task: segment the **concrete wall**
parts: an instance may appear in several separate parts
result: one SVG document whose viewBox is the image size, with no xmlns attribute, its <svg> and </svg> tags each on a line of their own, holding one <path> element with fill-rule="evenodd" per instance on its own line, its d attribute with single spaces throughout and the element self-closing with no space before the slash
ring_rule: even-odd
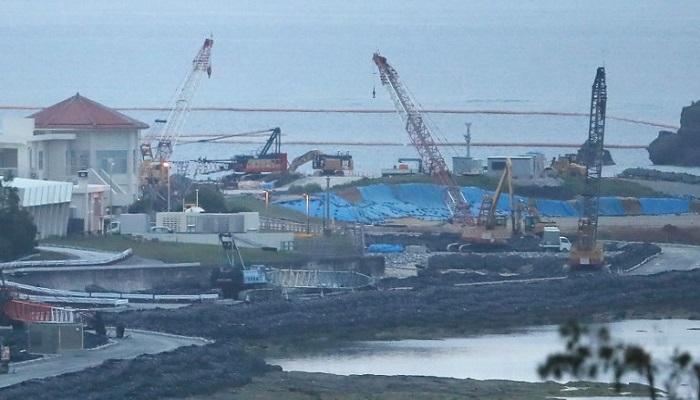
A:
<svg viewBox="0 0 700 400">
<path fill-rule="evenodd" d="M 169 267 L 147 268 L 113 269 L 86 270 L 46 271 L 28 272 L 11 279 L 22 283 L 56 289 L 82 291 L 89 291 L 88 288 L 96 286 L 113 292 L 125 292 L 146 291 L 161 287 L 174 286 L 199 287 L 204 288 L 209 287 L 212 267 Z"/>
<path fill-rule="evenodd" d="M 24 207 L 32 216 L 35 224 L 37 227 L 38 238 L 43 239 L 52 236 L 64 236 L 67 234 L 68 222 L 70 215 L 70 203 L 61 203 L 59 204 L 52 204 L 28 207 Z"/>
<path fill-rule="evenodd" d="M 28 350 L 33 353 L 46 354 L 56 354 L 66 351 L 79 350 L 83 350 L 83 327 L 81 323 L 30 323 L 27 328 L 28 334 Z"/>
<path fill-rule="evenodd" d="M 110 291 L 119 292 L 149 291 L 160 288 L 169 287 L 179 287 L 196 288 L 204 291 L 208 289 L 211 283 L 210 278 L 215 266 L 198 266 L 186 267 L 168 266 L 120 268 L 116 267 L 86 270 L 82 269 L 70 269 L 64 270 L 56 269 L 38 270 L 30 272 L 22 272 L 21 275 L 12 276 L 12 280 L 21 283 L 55 289 L 82 291 L 90 291 L 97 287 Z M 384 258 L 380 256 L 368 257 L 344 257 L 316 260 L 305 265 L 293 265 L 285 263 L 275 263 L 274 268 L 292 268 L 315 269 L 330 271 L 355 271 L 371 276 L 382 276 L 384 272 Z"/>
<path fill-rule="evenodd" d="M 240 233 L 252 231 L 258 231 L 260 228 L 260 217 L 258 212 L 222 213 L 198 213 L 176 212 L 158 212 L 156 215 L 156 226 L 162 226 L 170 228 L 175 232 L 190 233 Z"/>
<path fill-rule="evenodd" d="M 244 233 L 235 233 L 236 242 L 239 247 L 246 248 L 274 247 L 280 250 L 286 250 L 293 246 L 294 238 L 294 234 L 290 232 L 248 232 Z M 139 236 L 141 236 L 148 240 L 157 240 L 167 242 L 176 242 L 215 245 L 220 245 L 218 234 L 198 233 L 147 233 Z"/>
</svg>

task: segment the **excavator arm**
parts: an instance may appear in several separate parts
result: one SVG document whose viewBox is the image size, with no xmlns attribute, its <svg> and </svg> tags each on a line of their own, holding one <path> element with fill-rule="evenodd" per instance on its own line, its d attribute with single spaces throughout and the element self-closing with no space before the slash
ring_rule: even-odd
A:
<svg viewBox="0 0 700 400">
<path fill-rule="evenodd" d="M 290 164 L 288 170 L 291 173 L 296 172 L 297 169 L 303 165 L 314 160 L 317 157 L 322 154 L 320 150 L 315 149 L 309 151 L 294 159 Z"/>
</svg>

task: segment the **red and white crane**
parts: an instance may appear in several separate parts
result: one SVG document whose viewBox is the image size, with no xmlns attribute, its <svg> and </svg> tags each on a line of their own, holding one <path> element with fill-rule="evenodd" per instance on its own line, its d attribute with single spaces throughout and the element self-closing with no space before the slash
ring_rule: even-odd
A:
<svg viewBox="0 0 700 400">
<path fill-rule="evenodd" d="M 168 177 L 170 159 L 187 117 L 191 108 L 191 102 L 204 75 L 211 76 L 211 51 L 213 44 L 213 38 L 206 38 L 193 61 L 192 66 L 181 84 L 176 91 L 166 119 L 155 121 L 163 124 L 160 130 L 148 137 L 141 146 L 142 162 L 142 185 L 156 185 Z M 153 141 L 155 141 L 155 153 L 153 149 Z"/>
<path fill-rule="evenodd" d="M 446 203 L 452 215 L 453 223 L 463 226 L 476 224 L 470 212 L 469 204 L 464 197 L 458 185 L 451 174 L 429 127 L 425 122 L 421 111 L 401 81 L 396 70 L 388 63 L 387 59 L 378 53 L 374 53 L 373 60 L 378 68 L 382 85 L 386 87 L 395 105 L 397 111 L 405 124 L 405 128 L 411 142 L 416 149 L 423 163 L 424 168 L 433 178 L 439 184 L 446 187 Z"/>
</svg>

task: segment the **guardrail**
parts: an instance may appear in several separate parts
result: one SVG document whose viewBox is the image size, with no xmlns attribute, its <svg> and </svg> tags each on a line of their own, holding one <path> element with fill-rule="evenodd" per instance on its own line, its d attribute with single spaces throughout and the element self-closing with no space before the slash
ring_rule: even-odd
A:
<svg viewBox="0 0 700 400">
<path fill-rule="evenodd" d="M 0 263 L 0 269 L 24 267 L 42 267 L 65 266 L 81 266 L 104 265 L 115 263 L 126 259 L 132 256 L 134 251 L 130 248 L 120 253 L 105 253 L 105 258 L 101 259 L 84 259 L 54 260 L 16 261 Z"/>
<path fill-rule="evenodd" d="M 286 232 L 307 233 L 307 224 L 300 222 L 282 219 L 266 217 L 260 216 L 260 226 L 261 230 Z M 320 234 L 323 232 L 323 226 L 313 223 L 309 225 L 309 233 Z"/>
<path fill-rule="evenodd" d="M 6 281 L 6 285 L 20 290 L 58 297 L 92 299 L 117 299 L 149 301 L 210 301 L 219 299 L 219 295 L 215 293 L 209 293 L 189 295 L 181 295 L 141 293 L 98 292 L 85 292 L 46 288 L 14 282 Z"/>
</svg>

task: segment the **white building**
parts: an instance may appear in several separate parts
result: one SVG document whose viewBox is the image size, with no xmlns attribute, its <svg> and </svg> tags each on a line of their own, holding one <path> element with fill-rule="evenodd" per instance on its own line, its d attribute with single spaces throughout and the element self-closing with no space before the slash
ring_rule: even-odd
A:
<svg viewBox="0 0 700 400">
<path fill-rule="evenodd" d="M 145 124 L 80 95 L 76 95 L 36 113 L 30 116 L 35 122 L 34 133 L 30 140 L 28 155 L 29 170 L 31 175 L 41 179 L 77 182 L 77 171 L 88 170 L 90 183 L 111 187 L 110 203 L 116 207 L 124 207 L 130 204 L 137 198 L 140 162 L 139 135 L 141 130 L 149 127 Z"/>
<path fill-rule="evenodd" d="M 5 176 L 11 176 L 25 178 L 31 178 L 31 174 L 29 166 L 29 144 L 33 135 L 34 127 L 34 120 L 29 118 L 4 118 L 0 123 L 0 175 Z"/>
<path fill-rule="evenodd" d="M 38 233 L 38 238 L 45 238 L 51 236 L 65 236 L 67 232 L 68 222 L 70 215 L 70 207 L 73 185 L 69 182 L 46 181 L 20 178 L 14 178 L 12 181 L 3 183 L 4 186 L 17 188 L 20 201 L 20 206 L 28 211 L 33 217 Z"/>
<path fill-rule="evenodd" d="M 527 155 L 515 156 L 493 156 L 487 158 L 487 173 L 489 176 L 500 177 L 506 165 L 507 159 L 511 159 L 512 173 L 513 179 L 528 180 L 537 179 L 541 177 L 544 170 L 544 156 L 538 153 L 532 153 Z"/>
<path fill-rule="evenodd" d="M 102 232 L 104 228 L 105 210 L 109 203 L 109 196 L 108 187 L 104 185 L 87 184 L 87 180 L 79 179 L 79 183 L 73 186 L 71 205 L 71 218 L 83 220 L 82 231 L 86 233 L 98 234 Z"/>
</svg>

